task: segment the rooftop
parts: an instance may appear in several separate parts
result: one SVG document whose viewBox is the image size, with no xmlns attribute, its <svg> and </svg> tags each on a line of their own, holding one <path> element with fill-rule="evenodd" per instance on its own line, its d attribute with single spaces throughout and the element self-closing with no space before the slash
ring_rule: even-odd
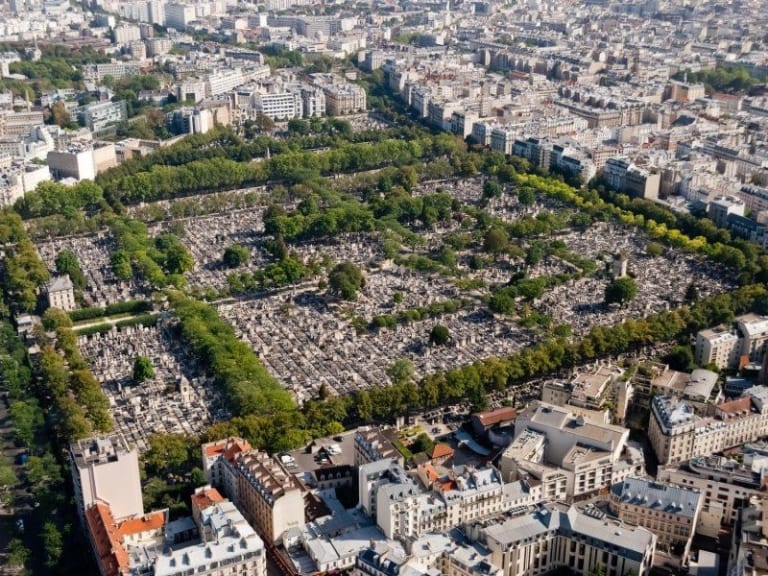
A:
<svg viewBox="0 0 768 576">
<path fill-rule="evenodd" d="M 698 509 L 701 493 L 697 491 L 644 479 L 629 477 L 623 482 L 614 484 L 611 489 L 614 497 L 623 503 L 690 518 L 694 518 Z"/>
</svg>

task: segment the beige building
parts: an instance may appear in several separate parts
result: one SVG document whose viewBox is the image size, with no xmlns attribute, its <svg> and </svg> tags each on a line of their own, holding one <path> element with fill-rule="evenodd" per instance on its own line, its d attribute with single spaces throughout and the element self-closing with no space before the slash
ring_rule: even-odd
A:
<svg viewBox="0 0 768 576">
<path fill-rule="evenodd" d="M 678 557 L 686 564 L 690 549 L 690 544 L 695 532 L 702 502 L 701 493 L 697 490 L 670 485 L 650 480 L 632 477 L 614 485 L 611 490 L 610 499 L 611 512 L 624 522 L 645 527 L 657 536 L 657 549 L 669 555 Z"/>
<path fill-rule="evenodd" d="M 684 463 L 660 468 L 657 476 L 658 480 L 698 490 L 701 494 L 702 504 L 696 527 L 697 533 L 716 538 L 721 530 L 731 528 L 736 520 L 738 510 L 744 500 L 752 496 L 762 495 L 764 473 L 754 471 L 752 467 L 720 456 L 703 456 L 693 458 Z"/>
<path fill-rule="evenodd" d="M 94 180 L 97 174 L 117 165 L 116 147 L 114 143 L 102 143 L 79 142 L 71 144 L 66 150 L 58 150 L 49 152 L 47 158 L 48 165 L 53 176 L 58 179 L 71 178 L 78 180 Z"/>
<path fill-rule="evenodd" d="M 660 465 L 681 461 L 690 458 L 693 452 L 695 429 L 697 418 L 692 407 L 688 404 L 669 396 L 657 396 L 652 399 L 648 436 Z"/>
<path fill-rule="evenodd" d="M 223 493 L 229 497 L 262 536 L 270 543 L 278 541 L 287 529 L 297 527 L 303 527 L 305 522 L 304 507 L 304 490 L 296 478 L 285 470 L 279 462 L 263 452 L 252 449 L 249 443 L 241 438 L 232 437 L 205 444 L 201 446 L 203 470 L 207 480 L 221 489 Z"/>
<path fill-rule="evenodd" d="M 49 307 L 66 311 L 70 311 L 76 309 L 76 304 L 74 294 L 74 287 L 68 274 L 55 277 L 45 284 L 45 290 L 47 297 Z"/>
<path fill-rule="evenodd" d="M 620 522 L 587 514 L 573 507 L 558 503 L 538 505 L 515 515 L 476 524 L 467 528 L 468 536 L 483 543 L 491 552 L 490 558 L 493 564 L 502 568 L 504 576 L 538 576 L 551 573 L 559 568 L 567 568 L 578 574 L 587 574 L 599 566 L 604 567 L 606 576 L 624 576 L 631 573 L 640 576 L 647 574 L 652 564 L 656 543 L 656 536 L 646 528 L 627 525 Z"/>
<path fill-rule="evenodd" d="M 328 115 L 337 116 L 361 112 L 365 111 L 367 107 L 365 90 L 359 86 L 353 84 L 345 83 L 327 85 L 322 87 L 325 97 L 325 101 L 326 111 Z"/>
<path fill-rule="evenodd" d="M 515 424 L 515 437 L 512 443 L 501 455 L 500 466 L 503 477 L 506 481 L 524 478 L 534 479 L 539 483 L 543 498 L 568 499 L 578 499 L 607 490 L 611 485 L 627 476 L 642 470 L 643 460 L 627 447 L 629 433 L 627 429 L 605 423 L 604 414 L 576 408 L 555 406 L 541 402 L 537 402 L 518 415 Z"/>
<path fill-rule="evenodd" d="M 354 465 L 357 467 L 382 460 L 388 460 L 395 459 L 402 462 L 402 456 L 393 445 L 391 431 L 375 427 L 362 427 L 356 431 L 354 441 Z"/>
<path fill-rule="evenodd" d="M 768 317 L 750 313 L 737 317 L 732 327 L 722 326 L 702 330 L 697 334 L 695 352 L 696 363 L 701 366 L 712 363 L 721 369 L 738 369 L 741 357 L 746 357 L 751 362 L 760 362 L 764 358 L 768 339 Z"/>
<path fill-rule="evenodd" d="M 236 492 L 231 495 L 234 502 L 265 540 L 270 544 L 279 541 L 285 532 L 292 528 L 302 528 L 305 524 L 304 501 L 304 489 L 297 479 L 283 468 L 281 464 L 264 452 L 252 450 L 239 453 L 231 463 L 224 461 L 225 474 L 229 475 L 229 479 L 224 481 L 224 485 L 236 486 Z"/>
<path fill-rule="evenodd" d="M 751 442 L 768 435 L 768 387 L 756 386 L 746 391 L 743 397 L 719 404 L 714 409 L 714 417 L 703 418 L 696 415 L 693 408 L 689 403 L 670 396 L 658 396 L 653 399 L 649 429 L 649 439 L 661 465 L 687 460 L 692 457 L 717 453 L 729 448 Z"/>
<path fill-rule="evenodd" d="M 143 514 L 143 507 L 141 483 L 139 473 L 138 454 L 135 448 L 129 447 L 121 435 L 82 440 L 70 445 L 71 468 L 76 502 L 80 516 L 84 520 L 85 511 L 98 502 L 107 504 L 111 509 L 111 514 L 117 519 Z"/>
</svg>

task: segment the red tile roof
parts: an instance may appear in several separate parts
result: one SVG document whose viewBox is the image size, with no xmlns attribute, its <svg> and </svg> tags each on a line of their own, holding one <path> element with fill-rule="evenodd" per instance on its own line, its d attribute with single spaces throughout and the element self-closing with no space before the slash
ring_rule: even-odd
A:
<svg viewBox="0 0 768 576">
<path fill-rule="evenodd" d="M 473 415 L 485 428 L 502 422 L 511 420 L 516 417 L 516 412 L 514 408 L 510 407 L 503 407 L 489 411 L 477 413 Z"/>
<path fill-rule="evenodd" d="M 432 449 L 430 454 L 430 458 L 434 459 L 453 456 L 454 451 L 448 444 L 442 443 L 436 443 Z"/>
<path fill-rule="evenodd" d="M 162 528 L 166 522 L 166 511 L 158 511 L 147 514 L 140 517 L 130 518 L 119 523 L 114 519 L 109 504 L 98 502 L 85 511 L 86 519 L 90 534 L 95 547 L 101 571 L 105 576 L 119 576 L 128 573 L 130 566 L 128 554 L 123 542 L 125 536 L 137 534 Z"/>
</svg>

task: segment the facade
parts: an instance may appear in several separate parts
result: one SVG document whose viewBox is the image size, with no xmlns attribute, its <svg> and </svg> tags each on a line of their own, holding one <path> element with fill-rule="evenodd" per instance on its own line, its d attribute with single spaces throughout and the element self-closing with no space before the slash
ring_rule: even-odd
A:
<svg viewBox="0 0 768 576">
<path fill-rule="evenodd" d="M 768 434 L 768 388 L 760 385 L 747 390 L 741 398 L 722 403 L 715 406 L 713 417 L 703 417 L 697 416 L 691 404 L 672 396 L 657 396 L 653 398 L 649 430 L 649 439 L 661 465 L 687 460 L 693 457 L 716 453 L 735 446 L 754 441 Z"/>
<path fill-rule="evenodd" d="M 721 530 L 731 528 L 737 520 L 738 511 L 744 501 L 752 496 L 762 494 L 764 472 L 753 471 L 751 466 L 739 463 L 721 456 L 703 456 L 693 458 L 685 462 L 660 468 L 657 476 L 659 480 L 697 490 L 701 493 L 702 504 L 696 527 L 696 532 L 715 538 Z"/>
<path fill-rule="evenodd" d="M 689 405 L 669 396 L 657 396 L 652 399 L 649 429 L 649 439 L 660 464 L 683 461 L 691 457 L 693 452 L 696 418 L 693 408 Z"/>
<path fill-rule="evenodd" d="M 165 25 L 172 28 L 182 31 L 195 19 L 195 5 L 179 3 L 167 3 L 164 8 L 165 16 Z"/>
<path fill-rule="evenodd" d="M 130 448 L 120 436 L 115 435 L 108 437 L 104 437 L 82 440 L 70 445 L 71 468 L 76 502 L 81 519 L 85 522 L 85 512 L 96 503 L 103 503 L 108 505 L 114 518 L 123 518 L 143 515 L 143 508 L 141 484 L 139 475 L 138 454 L 135 448 Z"/>
<path fill-rule="evenodd" d="M 52 174 L 56 179 L 71 178 L 78 180 L 94 180 L 97 174 L 107 169 L 117 165 L 116 149 L 113 143 L 101 143 L 95 144 L 79 142 L 73 144 L 64 150 L 50 151 L 47 156 L 47 161 Z"/>
<path fill-rule="evenodd" d="M 256 576 L 266 576 L 266 556 L 264 543 L 232 503 L 223 499 L 215 489 L 202 486 L 192 496 L 193 517 L 169 522 L 167 510 L 156 511 L 146 515 L 116 520 L 108 504 L 98 502 L 86 511 L 88 534 L 101 576 L 186 576 L 192 574 L 207 576 L 228 576 L 232 574 L 246 574 Z"/>
<path fill-rule="evenodd" d="M 185 576 L 191 574 L 200 574 L 206 576 L 228 576 L 232 574 L 246 574 L 256 576 L 266 576 L 266 554 L 263 541 L 233 504 L 228 501 L 219 501 L 198 511 L 195 518 L 200 536 L 201 544 L 177 548 L 169 554 L 158 554 L 152 564 L 153 576 Z"/>
<path fill-rule="evenodd" d="M 629 573 L 644 576 L 651 567 L 657 540 L 652 532 L 643 527 L 627 525 L 607 518 L 601 513 L 588 514 L 575 508 L 560 504 L 548 504 L 535 507 L 513 516 L 475 524 L 469 528 L 469 537 L 481 542 L 491 551 L 490 558 L 493 564 L 502 568 L 504 576 L 537 576 L 550 573 L 559 568 L 568 568 L 579 574 L 588 574 L 599 566 L 605 567 L 606 576 L 623 576 Z"/>
<path fill-rule="evenodd" d="M 416 477 L 420 480 L 420 484 L 403 472 L 376 487 L 376 516 L 377 524 L 387 538 L 412 538 L 431 532 L 442 532 L 471 521 L 500 514 L 518 500 L 505 492 L 505 486 L 497 469 L 490 467 L 476 469 L 468 466 L 458 466 L 443 472 L 428 464 L 417 469 Z M 519 498 L 526 503 L 530 502 L 529 492 Z M 519 482 L 511 485 L 520 486 Z"/>
<path fill-rule="evenodd" d="M 623 457 L 629 436 L 629 430 L 591 418 L 588 410 L 575 415 L 569 408 L 538 402 L 518 415 L 515 425 L 515 436 L 511 445 L 501 455 L 500 466 L 503 477 L 507 480 L 530 478 L 540 483 L 543 499 L 579 499 L 608 490 L 610 486 L 642 467 L 642 461 L 631 461 Z"/>
<path fill-rule="evenodd" d="M 710 219 L 714 222 L 716 226 L 723 228 L 727 227 L 729 215 L 744 216 L 746 207 L 745 202 L 736 196 L 726 195 L 719 195 L 709 203 L 707 214 Z"/>
<path fill-rule="evenodd" d="M 753 496 L 746 502 L 744 507 L 739 511 L 737 524 L 735 528 L 728 562 L 729 576 L 752 576 L 765 573 L 768 566 L 768 503 L 764 497 Z"/>
<path fill-rule="evenodd" d="M 392 440 L 385 430 L 375 427 L 359 428 L 355 434 L 354 442 L 355 452 L 354 465 L 358 467 L 366 464 L 383 460 L 390 460 L 394 459 L 400 461 L 402 456 L 393 445 Z"/>
<path fill-rule="evenodd" d="M 248 442 L 240 438 L 233 437 L 205 444 L 201 447 L 203 468 L 204 473 L 212 484 L 220 488 L 235 504 L 256 529 L 270 544 L 279 540 L 285 531 L 291 528 L 300 528 L 304 526 L 304 492 L 300 483 L 275 460 L 265 453 L 251 448 Z"/>
<path fill-rule="evenodd" d="M 713 364 L 719 369 L 729 369 L 738 366 L 740 352 L 739 339 L 733 330 L 724 326 L 701 330 L 697 333 L 695 349 L 695 361 L 697 365 L 703 366 Z"/>
<path fill-rule="evenodd" d="M 295 118 L 301 118 L 303 115 L 303 105 L 301 95 L 293 92 L 286 92 L 274 94 L 258 94 L 255 96 L 254 109 L 257 114 L 262 114 L 276 120 L 289 120 Z"/>
<path fill-rule="evenodd" d="M 237 485 L 233 500 L 249 522 L 253 525 L 269 544 L 279 541 L 285 532 L 292 528 L 301 528 L 305 525 L 304 504 L 304 490 L 294 476 L 284 470 L 280 464 L 266 453 L 254 450 L 237 454 L 232 463 L 224 461 L 225 473 L 231 475 L 230 480 L 225 480 L 224 485 Z"/>
<path fill-rule="evenodd" d="M 614 485 L 611 490 L 610 499 L 611 512 L 624 522 L 644 527 L 656 534 L 658 549 L 679 557 L 686 563 L 690 548 L 690 544 L 695 532 L 702 503 L 701 494 L 698 490 L 679 487 L 645 479 L 631 477 Z"/>
<path fill-rule="evenodd" d="M 760 363 L 765 356 L 768 339 L 768 317 L 750 313 L 737 317 L 732 327 L 722 326 L 701 330 L 697 335 L 695 353 L 696 364 L 703 365 L 713 363 L 722 369 L 737 369 L 743 357 L 750 362 Z"/>
<path fill-rule="evenodd" d="M 80 120 L 87 128 L 93 132 L 102 132 L 111 125 L 121 123 L 127 119 L 127 110 L 125 101 L 120 101 L 116 102 L 105 102 L 90 104 L 83 107 L 79 114 Z"/>
<path fill-rule="evenodd" d="M 66 311 L 70 311 L 76 309 L 76 304 L 74 296 L 74 286 L 68 274 L 55 277 L 45 284 L 45 290 L 48 300 L 49 307 Z"/>
<path fill-rule="evenodd" d="M 322 87 L 325 94 L 325 98 L 326 110 L 328 115 L 337 116 L 366 111 L 367 107 L 366 94 L 363 88 L 353 84 L 345 83 L 327 85 Z"/>
<path fill-rule="evenodd" d="M 657 199 L 660 186 L 660 175 L 652 173 L 635 165 L 627 157 L 608 158 L 603 169 L 603 173 L 607 186 L 617 191 L 629 194 L 630 196 L 648 199 Z"/>
</svg>

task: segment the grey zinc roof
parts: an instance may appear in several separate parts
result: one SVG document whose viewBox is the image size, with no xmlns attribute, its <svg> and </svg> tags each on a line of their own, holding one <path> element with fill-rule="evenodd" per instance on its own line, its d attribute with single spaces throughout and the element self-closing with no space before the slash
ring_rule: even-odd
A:
<svg viewBox="0 0 768 576">
<path fill-rule="evenodd" d="M 512 545 L 530 538 L 536 537 L 548 532 L 561 534 L 565 536 L 584 536 L 596 543 L 601 541 L 606 549 L 614 549 L 626 556 L 637 560 L 641 559 L 653 540 L 654 534 L 643 527 L 629 526 L 603 518 L 595 518 L 573 507 L 568 508 L 566 505 L 556 503 L 542 506 L 533 511 L 509 518 L 501 522 L 488 525 L 484 530 L 489 537 L 503 545 Z"/>
<path fill-rule="evenodd" d="M 690 518 L 695 516 L 700 497 L 700 492 L 681 487 L 644 479 L 630 477 L 612 487 L 613 493 L 621 502 L 650 509 Z"/>
<path fill-rule="evenodd" d="M 68 274 L 64 274 L 55 277 L 47 283 L 47 287 L 48 293 L 52 293 L 71 290 L 73 289 L 73 284 Z"/>
</svg>

